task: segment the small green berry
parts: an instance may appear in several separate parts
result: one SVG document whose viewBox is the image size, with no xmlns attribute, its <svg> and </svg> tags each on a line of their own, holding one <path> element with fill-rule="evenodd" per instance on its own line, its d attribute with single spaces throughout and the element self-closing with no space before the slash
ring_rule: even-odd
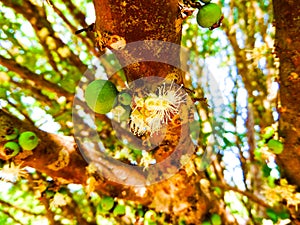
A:
<svg viewBox="0 0 300 225">
<path fill-rule="evenodd" d="M 113 208 L 114 204 L 114 199 L 112 197 L 108 196 L 105 196 L 101 199 L 100 204 L 102 209 L 108 211 Z"/>
<path fill-rule="evenodd" d="M 18 138 L 19 144 L 23 150 L 31 150 L 35 149 L 38 145 L 39 144 L 39 140 L 35 133 L 30 131 L 26 131 L 26 132 L 21 133 L 19 139 Z"/>
<path fill-rule="evenodd" d="M 272 139 L 268 141 L 267 146 L 276 154 L 281 154 L 284 149 L 284 148 L 283 144 L 280 141 Z"/>
<path fill-rule="evenodd" d="M 267 127 L 263 130 L 262 136 L 264 139 L 268 139 L 272 137 L 273 136 L 275 132 L 273 128 L 274 127 L 269 126 Z"/>
<path fill-rule="evenodd" d="M 211 219 L 212 225 L 221 225 L 222 224 L 222 220 L 220 216 L 217 214 L 213 214 L 211 217 Z"/>
<path fill-rule="evenodd" d="M 9 140 L 13 140 L 17 138 L 19 134 L 19 130 L 16 128 L 10 128 L 6 130 L 6 134 L 5 136 L 6 140 L 11 141 Z"/>
<path fill-rule="evenodd" d="M 155 211 L 153 210 L 149 210 L 145 213 L 144 218 L 145 220 L 151 222 L 149 221 L 153 222 L 156 221 L 157 215 Z"/>
<path fill-rule="evenodd" d="M 4 155 L 8 156 L 10 158 L 16 156 L 20 151 L 20 146 L 15 142 L 9 141 L 11 142 L 8 142 L 4 145 L 3 150 Z"/>
<path fill-rule="evenodd" d="M 114 209 L 113 212 L 114 216 L 124 215 L 126 213 L 126 209 L 124 205 L 122 205 L 118 204 Z"/>
<path fill-rule="evenodd" d="M 118 95 L 118 99 L 121 104 L 126 105 L 130 105 L 132 100 L 132 96 L 128 93 L 124 92 L 122 92 Z"/>
<path fill-rule="evenodd" d="M 197 14 L 197 23 L 202 27 L 207 28 L 211 27 L 215 24 L 220 20 L 222 16 L 222 12 L 220 7 L 216 4 L 214 3 L 211 3 L 207 4 L 201 8 L 199 10 Z"/>
<path fill-rule="evenodd" d="M 89 83 L 85 91 L 85 99 L 88 106 L 95 112 L 101 114 L 105 114 L 109 112 L 113 107 L 115 103 L 115 99 L 117 96 L 118 92 L 115 86 L 111 81 L 105 80 L 96 80 L 90 83 Z"/>
</svg>

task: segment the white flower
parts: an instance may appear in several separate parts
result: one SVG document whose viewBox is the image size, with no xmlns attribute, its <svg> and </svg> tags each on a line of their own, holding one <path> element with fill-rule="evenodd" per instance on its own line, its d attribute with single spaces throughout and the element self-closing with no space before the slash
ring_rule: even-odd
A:
<svg viewBox="0 0 300 225">
<path fill-rule="evenodd" d="M 159 115 L 158 115 L 154 117 L 151 116 L 146 118 L 146 121 L 149 127 L 149 129 L 150 135 L 151 135 L 156 132 L 157 132 L 161 129 L 162 123 L 161 119 Z"/>
<path fill-rule="evenodd" d="M 172 81 L 168 90 L 166 90 L 166 87 L 165 83 L 160 87 L 158 89 L 159 93 L 159 97 L 163 97 L 171 103 L 177 107 L 182 103 L 185 101 L 185 97 L 187 96 L 187 93 L 182 89 L 183 85 L 182 85 L 179 87 L 173 86 L 174 82 Z"/>
<path fill-rule="evenodd" d="M 151 112 L 151 116 L 152 118 L 156 117 L 158 119 L 163 123 L 165 123 L 172 118 L 170 114 L 174 114 L 178 112 L 177 108 L 167 100 L 165 98 L 156 96 L 150 96 L 152 97 L 148 97 L 145 101 L 145 108 L 149 111 Z"/>
<path fill-rule="evenodd" d="M 182 86 L 178 87 L 174 85 L 174 82 L 172 82 L 167 90 L 166 83 L 157 88 L 157 94 L 151 93 L 144 99 L 137 97 L 134 98 L 135 106 L 131 114 L 131 121 L 130 128 L 134 134 L 142 135 L 148 131 L 151 135 L 161 129 L 162 124 L 166 124 L 172 119 L 172 115 L 178 114 L 180 105 L 185 102 L 187 93 L 182 89 Z"/>
<path fill-rule="evenodd" d="M 143 113 L 142 115 L 136 108 L 135 110 L 133 110 L 130 116 L 131 119 L 130 128 L 134 135 L 136 135 L 140 136 L 147 132 L 149 129 L 149 128 L 144 119 Z"/>
<path fill-rule="evenodd" d="M 67 201 L 65 195 L 62 194 L 58 192 L 54 195 L 54 197 L 51 202 L 50 205 L 50 207 L 58 207 L 67 205 L 68 202 Z"/>
<path fill-rule="evenodd" d="M 15 182 L 19 180 L 21 176 L 22 177 L 26 177 L 27 173 L 27 171 L 23 168 L 21 168 L 22 164 L 17 165 L 16 167 L 12 161 L 12 163 L 4 165 L 2 169 L 0 171 L 0 179 L 7 182 Z"/>
<path fill-rule="evenodd" d="M 178 113 L 180 104 L 184 103 L 185 102 L 185 98 L 187 94 L 181 87 L 173 86 L 174 82 L 172 82 L 169 87 L 169 89 L 166 89 L 166 84 L 165 82 L 162 86 L 158 87 L 158 96 L 154 95 L 149 95 L 149 100 L 147 98 L 145 102 L 148 109 L 148 110 L 153 111 L 154 114 L 158 114 L 160 116 L 163 123 L 167 123 L 171 119 L 171 115 L 177 114 Z M 147 105 L 147 100 L 149 101 L 148 104 Z"/>
<path fill-rule="evenodd" d="M 152 156 L 151 154 L 145 151 L 142 151 L 142 158 L 140 164 L 146 168 L 143 169 L 147 169 L 149 166 L 150 165 L 155 164 L 156 162 L 156 161 Z"/>
</svg>

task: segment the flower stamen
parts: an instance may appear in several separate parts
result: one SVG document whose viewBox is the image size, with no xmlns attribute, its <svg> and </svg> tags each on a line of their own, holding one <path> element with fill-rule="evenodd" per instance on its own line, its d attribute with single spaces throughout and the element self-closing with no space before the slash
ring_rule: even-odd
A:
<svg viewBox="0 0 300 225">
<path fill-rule="evenodd" d="M 182 90 L 183 84 L 178 88 L 175 86 L 173 80 L 167 89 L 165 82 L 160 87 L 158 87 L 156 92 L 157 94 L 151 93 L 145 98 L 134 97 L 135 106 L 131 114 L 131 123 L 130 127 L 134 134 L 142 135 L 147 132 L 149 132 L 151 136 L 156 132 L 158 132 L 161 128 L 162 124 L 167 124 L 171 120 L 173 115 L 178 114 L 180 105 L 185 102 L 187 93 Z"/>
</svg>

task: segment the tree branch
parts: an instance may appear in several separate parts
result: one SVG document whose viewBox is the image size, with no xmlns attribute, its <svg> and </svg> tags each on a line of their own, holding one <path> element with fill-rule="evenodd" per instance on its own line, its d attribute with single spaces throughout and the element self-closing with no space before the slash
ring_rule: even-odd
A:
<svg viewBox="0 0 300 225">
<path fill-rule="evenodd" d="M 32 82 L 40 89 L 48 89 L 48 90 L 56 93 L 59 95 L 64 96 L 69 100 L 71 101 L 73 99 L 73 95 L 57 85 L 46 80 L 40 75 L 34 73 L 24 66 L 20 65 L 16 61 L 12 59 L 8 59 L 2 56 L 0 56 L 0 64 L 6 67 L 7 69 L 16 73 L 23 79 L 26 81 L 30 80 Z"/>
<path fill-rule="evenodd" d="M 4 206 L 9 208 L 13 208 L 17 210 L 19 210 L 27 214 L 33 215 L 37 216 L 44 215 L 44 213 L 37 213 L 24 209 L 20 207 L 4 201 L 0 199 L 0 204 Z"/>
<path fill-rule="evenodd" d="M 252 193 L 248 191 L 243 191 L 235 187 L 233 187 L 223 183 L 213 182 L 212 181 L 212 186 L 214 187 L 218 187 L 224 190 L 230 190 L 236 192 L 245 196 L 250 200 L 266 208 L 271 208 L 265 201 L 259 198 Z"/>
<path fill-rule="evenodd" d="M 25 224 L 21 222 L 21 221 L 16 218 L 15 217 L 12 213 L 10 213 L 8 209 L 2 209 L 1 212 L 10 218 L 17 224 L 25 225 Z"/>
<path fill-rule="evenodd" d="M 93 39 L 89 38 L 89 37 L 93 37 L 92 35 L 88 34 L 87 35 L 87 36 L 82 37 L 82 36 L 78 34 L 77 37 L 79 37 L 82 42 L 86 45 L 89 51 L 90 52 L 94 54 L 95 56 L 99 57 L 99 52 L 97 52 L 95 47 L 91 42 L 92 39 L 94 41 L 94 37 Z M 59 8 L 55 6 L 56 5 L 52 3 L 52 7 L 55 13 L 57 13 L 67 25 L 72 33 L 75 34 L 75 32 L 79 29 L 75 27 L 67 18 Z M 75 11 L 80 10 L 76 8 Z M 73 10 L 72 14 L 74 12 Z M 91 32 L 87 32 L 89 33 Z M 66 5 L 66 2 L 65 3 Z"/>
<path fill-rule="evenodd" d="M 56 63 L 52 54 L 54 52 L 59 53 L 58 49 L 60 48 L 67 47 L 69 51 L 70 55 L 68 57 L 64 57 L 59 54 L 58 55 L 61 61 L 65 60 L 69 61 L 72 65 L 76 66 L 82 74 L 88 68 L 82 62 L 78 56 L 74 54 L 70 48 L 66 45 L 56 36 L 51 24 L 47 19 L 45 11 L 38 7 L 28 0 L 22 1 L 22 7 L 20 7 L 19 3 L 14 1 L 6 0 L 1 0 L 5 5 L 14 9 L 18 13 L 22 14 L 31 24 L 35 31 L 38 38 L 39 38 L 40 42 L 47 53 L 48 59 L 53 68 L 58 72 L 58 67 L 57 69 Z M 49 42 L 51 42 L 51 47 L 49 46 Z"/>
<path fill-rule="evenodd" d="M 87 163 L 79 151 L 76 143 L 73 137 L 66 137 L 48 133 L 40 130 L 33 125 L 20 120 L 6 112 L 0 109 L 0 147 L 1 149 L 6 141 L 5 138 L 6 130 L 16 128 L 20 130 L 20 132 L 28 131 L 32 131 L 36 133 L 40 141 L 38 147 L 31 152 L 23 151 L 13 158 L 16 165 L 20 164 L 31 167 L 50 176 L 60 184 L 73 183 L 81 184 L 85 186 L 88 178 L 91 174 L 86 171 Z M 127 186 L 121 183 L 123 182 L 118 183 L 108 180 L 105 178 L 106 177 L 119 177 L 124 172 L 124 168 L 118 165 L 114 165 L 112 161 L 99 158 L 99 170 L 105 174 L 104 178 L 97 175 L 97 181 L 95 185 L 95 190 L 116 197 L 133 200 L 138 200 L 142 203 L 145 203 L 144 195 L 148 194 L 146 189 L 144 194 L 140 194 L 139 189 L 131 186 Z M 141 179 L 141 176 L 138 171 L 130 170 L 130 176 L 127 178 L 132 180 L 130 183 L 134 182 L 134 179 Z M 64 157 L 59 157 L 62 152 Z M 1 154 L 0 158 L 5 159 Z"/>
</svg>

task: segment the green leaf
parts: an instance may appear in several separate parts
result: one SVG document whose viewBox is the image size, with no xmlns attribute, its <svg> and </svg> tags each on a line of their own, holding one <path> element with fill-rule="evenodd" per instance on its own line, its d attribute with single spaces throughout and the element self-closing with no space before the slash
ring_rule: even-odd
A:
<svg viewBox="0 0 300 225">
<path fill-rule="evenodd" d="M 271 220 L 275 223 L 278 221 L 278 218 L 277 214 L 273 209 L 269 208 L 266 210 L 266 213 Z"/>
<path fill-rule="evenodd" d="M 233 146 L 232 142 L 231 142 L 225 137 L 223 137 L 223 139 L 225 146 L 223 147 L 228 147 Z"/>
<path fill-rule="evenodd" d="M 262 166 L 263 176 L 266 177 L 270 176 L 270 174 L 272 170 L 273 169 L 269 168 L 267 164 L 265 164 Z"/>
<path fill-rule="evenodd" d="M 282 210 L 284 211 L 279 212 L 277 215 L 279 218 L 285 220 L 283 219 L 288 219 L 290 217 L 290 213 L 289 215 L 288 211 Z"/>
</svg>

